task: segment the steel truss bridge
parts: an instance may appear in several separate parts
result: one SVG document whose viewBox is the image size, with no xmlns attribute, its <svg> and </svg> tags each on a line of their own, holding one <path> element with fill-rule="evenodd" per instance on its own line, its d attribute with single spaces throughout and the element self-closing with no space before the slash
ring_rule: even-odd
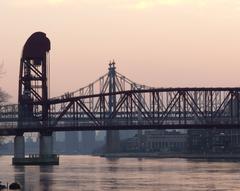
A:
<svg viewBox="0 0 240 191">
<path fill-rule="evenodd" d="M 48 100 L 49 107 L 47 124 L 44 128 L 40 113 L 35 110 L 34 115 L 24 122 L 22 128 L 17 128 L 18 118 L 18 105 L 8 105 L 0 107 L 0 135 L 15 135 L 19 133 L 29 132 L 56 131 L 91 130 L 111 130 L 144 129 L 186 129 L 209 128 L 218 128 L 231 129 L 240 127 L 240 88 L 152 88 L 137 84 L 120 74 L 116 72 L 115 80 L 117 92 L 109 92 L 109 73 L 103 76 L 93 83 L 77 91 L 65 94 Z M 114 107 L 111 108 L 111 104 L 108 100 L 114 100 Z M 30 103 L 36 105 L 41 104 L 40 102 Z"/>
<path fill-rule="evenodd" d="M 44 44 L 44 50 L 38 49 L 36 51 L 41 51 L 45 54 L 41 54 L 41 61 L 32 50 L 26 42 L 24 49 L 23 56 L 21 60 L 19 88 L 19 103 L 14 105 L 6 105 L 0 106 L 0 136 L 18 135 L 27 132 L 38 132 L 42 133 L 47 132 L 51 133 L 55 131 L 116 130 L 139 129 L 196 129 L 201 128 L 218 129 L 233 129 L 240 127 L 240 87 L 231 88 L 154 88 L 136 83 L 116 71 L 115 65 L 114 61 L 109 63 L 109 71 L 91 84 L 76 91 L 66 93 L 62 96 L 51 98 L 47 98 L 46 71 L 46 54 L 50 49 L 50 41 Z M 34 46 L 35 40 L 30 38 L 34 43 L 31 42 Z M 27 56 L 31 53 L 31 57 Z"/>
</svg>

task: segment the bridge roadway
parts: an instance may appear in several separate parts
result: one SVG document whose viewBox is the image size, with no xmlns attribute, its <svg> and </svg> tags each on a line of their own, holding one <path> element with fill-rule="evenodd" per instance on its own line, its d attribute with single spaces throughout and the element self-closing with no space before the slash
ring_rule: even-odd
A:
<svg viewBox="0 0 240 191">
<path fill-rule="evenodd" d="M 149 89 L 122 91 L 110 93 L 105 93 L 72 97 L 57 98 L 51 99 L 47 102 L 50 108 L 48 121 L 44 125 L 41 119 L 36 117 L 37 113 L 26 122 L 22 122 L 21 128 L 18 128 L 18 109 L 17 105 L 2 106 L 0 109 L 0 136 L 7 136 L 21 134 L 25 132 L 83 131 L 88 130 L 116 130 L 139 129 L 204 129 L 209 128 L 232 129 L 236 129 L 240 128 L 240 88 L 151 88 Z M 108 107 L 108 101 L 111 96 L 116 97 L 116 105 L 114 110 L 110 111 Z M 38 101 L 31 104 L 41 104 Z"/>
</svg>

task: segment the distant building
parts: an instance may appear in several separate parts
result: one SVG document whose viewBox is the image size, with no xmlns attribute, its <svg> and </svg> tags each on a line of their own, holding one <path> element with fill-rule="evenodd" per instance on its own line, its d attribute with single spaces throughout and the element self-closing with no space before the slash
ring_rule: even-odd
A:
<svg viewBox="0 0 240 191">
<path fill-rule="evenodd" d="M 98 141 L 105 141 L 106 139 L 106 131 L 102 131 L 104 130 L 100 131 L 96 131 L 96 135 L 95 140 Z"/>
<path fill-rule="evenodd" d="M 11 140 L 12 141 L 2 143 L 0 146 L 0 155 L 7 155 L 11 154 L 12 156 L 14 148 L 13 147 L 13 141 Z"/>
<path fill-rule="evenodd" d="M 186 152 L 187 150 L 187 134 L 184 134 L 177 131 L 154 130 L 153 130 L 151 131 L 145 131 L 144 138 L 144 145 L 145 151 L 150 152 Z"/>
<path fill-rule="evenodd" d="M 155 130 L 147 130 L 149 131 L 145 131 L 143 135 L 141 135 L 141 141 L 139 141 L 140 135 L 141 134 L 135 134 L 137 135 L 124 141 L 122 141 L 122 145 L 121 143 L 123 153 L 124 152 L 160 152 L 164 153 L 169 152 L 187 152 L 187 134 L 176 131 Z"/>
<path fill-rule="evenodd" d="M 189 152 L 194 153 L 240 153 L 240 131 L 235 129 L 230 130 L 212 129 L 206 129 L 202 130 L 189 130 L 188 132 Z"/>
<path fill-rule="evenodd" d="M 75 154 L 79 152 L 79 144 L 80 146 L 79 139 L 79 135 L 78 131 L 69 131 L 71 132 L 66 132 L 65 135 L 65 153 L 70 154 Z"/>
<path fill-rule="evenodd" d="M 82 153 L 89 154 L 91 154 L 94 150 L 96 145 L 95 144 L 95 137 L 96 135 L 95 131 L 83 131 L 82 134 L 82 138 L 81 147 Z"/>
<path fill-rule="evenodd" d="M 119 131 L 120 133 L 120 140 L 123 140 L 134 137 L 137 133 L 137 130 L 121 130 Z"/>
<path fill-rule="evenodd" d="M 139 149 L 139 139 L 137 135 L 136 136 L 126 139 L 122 141 L 121 142 L 121 152 L 137 152 L 141 151 Z"/>
<path fill-rule="evenodd" d="M 25 138 L 25 153 L 28 154 L 34 154 L 39 153 L 39 142 L 33 140 L 33 137 L 29 136 Z"/>
</svg>

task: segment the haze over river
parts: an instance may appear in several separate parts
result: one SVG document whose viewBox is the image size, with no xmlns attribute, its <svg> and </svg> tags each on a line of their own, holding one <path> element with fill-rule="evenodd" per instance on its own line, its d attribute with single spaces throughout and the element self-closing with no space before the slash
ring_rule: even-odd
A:
<svg viewBox="0 0 240 191">
<path fill-rule="evenodd" d="M 0 159 L 0 179 L 3 183 L 16 181 L 21 183 L 25 191 L 70 191 L 68 190 L 91 191 L 175 191 L 236 191 L 240 190 L 240 162 L 226 162 L 221 161 L 217 162 L 208 162 L 199 160 L 171 159 L 141 159 L 131 158 L 111 159 L 89 156 L 60 156 L 60 166 L 35 166 L 15 167 L 11 165 L 11 156 L 2 156 Z"/>
</svg>

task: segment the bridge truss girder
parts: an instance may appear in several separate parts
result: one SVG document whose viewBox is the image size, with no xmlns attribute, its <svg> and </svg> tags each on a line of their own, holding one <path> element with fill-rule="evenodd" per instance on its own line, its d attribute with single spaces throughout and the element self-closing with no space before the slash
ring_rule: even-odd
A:
<svg viewBox="0 0 240 191">
<path fill-rule="evenodd" d="M 199 127 L 210 126 L 215 127 L 219 126 L 224 127 L 234 126 L 235 127 L 240 125 L 239 97 L 240 89 L 238 88 L 171 88 L 167 89 L 158 89 L 138 90 L 124 91 L 111 94 L 109 93 L 94 95 L 76 97 L 50 101 L 51 108 L 49 115 L 50 116 L 49 127 L 61 126 L 62 123 L 67 129 L 67 126 L 78 127 L 80 129 L 84 127 L 94 127 L 99 130 L 103 129 L 107 126 L 111 126 L 113 130 L 116 126 L 126 127 L 128 130 L 132 126 L 138 126 L 144 128 L 144 126 L 157 126 L 161 128 L 172 126 L 175 128 L 186 126 L 194 126 Z M 109 96 L 111 96 L 115 94 L 116 100 L 116 107 L 113 111 L 109 110 L 108 105 Z M 62 107 L 63 103 L 67 106 Z M 91 99 L 91 104 L 88 100 Z"/>
<path fill-rule="evenodd" d="M 107 93 L 64 98 L 49 100 L 50 109 L 48 114 L 48 118 L 45 129 L 40 125 L 41 119 L 35 119 L 31 121 L 25 121 L 17 131 L 27 132 L 56 131 L 81 130 L 96 130 L 141 129 L 178 129 L 201 128 L 240 128 L 240 101 L 239 96 L 240 92 L 240 88 L 163 88 L 159 89 L 134 90 L 111 93 Z M 9 106 L 2 106 L 0 109 L 1 113 L 0 118 L 2 128 L 1 129 L 14 132 L 18 121 L 18 110 L 17 105 L 11 105 Z M 116 96 L 116 106 L 114 110 L 110 111 L 108 102 L 110 96 Z M 41 103 L 35 102 L 34 104 L 38 105 Z M 1 134 L 8 134 L 6 132 Z"/>
</svg>

